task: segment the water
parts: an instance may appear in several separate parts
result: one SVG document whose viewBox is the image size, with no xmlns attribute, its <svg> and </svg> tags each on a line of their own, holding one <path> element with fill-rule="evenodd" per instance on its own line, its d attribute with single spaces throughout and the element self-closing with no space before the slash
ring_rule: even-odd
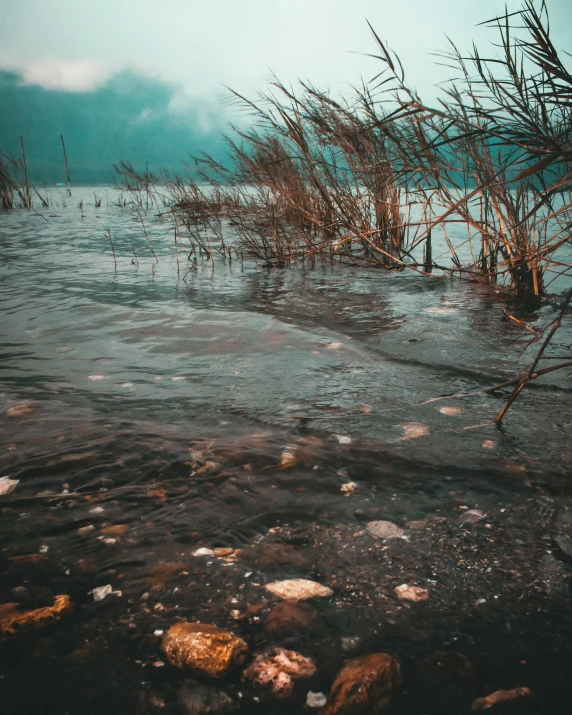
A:
<svg viewBox="0 0 572 715">
<path fill-rule="evenodd" d="M 480 688 L 536 684 L 539 713 L 569 691 L 564 670 L 571 653 L 562 635 L 571 632 L 562 608 L 569 600 L 568 507 L 572 402 L 566 374 L 554 373 L 523 393 L 499 431 L 491 424 L 504 399 L 479 392 L 524 370 L 537 346 L 526 347 L 531 335 L 504 318 L 501 289 L 403 273 L 331 266 L 266 269 L 247 262 L 190 264 L 180 243 L 177 265 L 169 225 L 145 214 L 144 225 L 159 261 L 151 255 L 137 214 L 117 206 L 113 189 L 52 191 L 52 206 L 40 215 L 22 210 L 1 214 L 0 474 L 20 481 L 13 493 L 0 499 L 2 599 L 29 608 L 47 605 L 57 593 L 68 593 L 76 604 L 73 615 L 48 628 L 5 641 L 12 654 L 0 685 L 9 712 L 36 711 L 42 701 L 53 712 L 137 712 L 174 711 L 183 676 L 171 666 L 152 667 L 162 656 L 154 630 L 164 630 L 179 617 L 215 623 L 243 633 L 250 643 L 265 643 L 264 615 L 272 604 L 263 587 L 269 580 L 299 576 L 353 587 L 320 607 L 327 620 L 328 659 L 312 639 L 293 644 L 322 661 L 320 676 L 326 692 L 343 656 L 340 636 L 361 638 L 357 653 L 390 648 L 406 663 L 445 647 L 468 654 L 481 674 Z M 422 618 L 397 604 L 392 588 L 409 578 L 433 593 Z M 410 529 L 407 543 L 378 542 L 363 527 L 374 519 L 387 519 Z M 191 556 L 201 546 L 240 549 L 235 562 Z M 94 605 L 90 590 L 109 583 L 123 594 Z M 506 624 L 540 634 L 514 636 L 512 646 L 496 642 Z M 564 354 L 572 339 L 568 318 L 550 354 Z M 548 304 L 525 320 L 540 326 L 554 316 L 558 306 Z M 397 701 L 398 712 L 414 712 L 424 696 L 415 693 Z M 461 521 L 466 506 L 487 516 L 469 528 Z M 109 228 L 117 255 L 117 271 L 104 233 Z M 252 604 L 262 606 L 261 617 L 245 614 Z M 277 545 L 287 551 L 278 558 L 267 557 Z M 340 491 L 348 481 L 357 484 L 354 494 Z M 246 698 L 243 713 L 260 707 Z M 94 208 L 93 192 L 102 198 L 102 208 Z M 73 684 L 62 675 L 67 668 L 75 674 Z"/>
</svg>

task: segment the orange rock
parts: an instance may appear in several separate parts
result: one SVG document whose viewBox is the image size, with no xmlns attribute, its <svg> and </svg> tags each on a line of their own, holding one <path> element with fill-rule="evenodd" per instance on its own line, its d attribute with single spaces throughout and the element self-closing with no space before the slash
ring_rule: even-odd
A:
<svg viewBox="0 0 572 715">
<path fill-rule="evenodd" d="M 18 603 L 8 603 L 0 605 L 0 633 L 4 635 L 16 632 L 17 629 L 29 626 L 34 627 L 42 627 L 49 624 L 50 622 L 57 621 L 72 609 L 73 603 L 68 595 L 57 595 L 54 600 L 54 605 L 24 612 L 18 611 Z"/>
<path fill-rule="evenodd" d="M 390 698 L 396 693 L 401 684 L 401 669 L 399 663 L 390 655 L 382 653 L 377 653 L 354 659 L 348 662 L 338 675 L 331 689 L 326 707 L 321 715 L 369 715 L 383 711 L 388 707 Z"/>
<path fill-rule="evenodd" d="M 118 524 L 114 525 L 107 525 L 101 527 L 101 534 L 108 536 L 120 536 L 124 534 L 128 531 L 129 527 L 127 524 Z"/>
<path fill-rule="evenodd" d="M 242 664 L 247 656 L 248 647 L 244 640 L 232 633 L 208 624 L 182 622 L 172 626 L 163 637 L 162 649 L 170 663 L 182 669 L 187 669 L 212 678 L 222 678 L 233 668 Z"/>
<path fill-rule="evenodd" d="M 498 704 L 510 702 L 517 700 L 529 701 L 533 699 L 533 693 L 528 687 L 521 687 L 510 690 L 501 690 L 493 693 L 486 697 L 479 698 L 474 701 L 471 710 L 474 712 L 478 712 L 486 710 Z"/>
</svg>

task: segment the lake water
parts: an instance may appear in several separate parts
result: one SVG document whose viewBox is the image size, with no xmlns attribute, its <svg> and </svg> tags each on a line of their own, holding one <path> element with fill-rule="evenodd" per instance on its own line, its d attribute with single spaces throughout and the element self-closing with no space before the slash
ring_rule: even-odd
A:
<svg viewBox="0 0 572 715">
<path fill-rule="evenodd" d="M 1 603 L 17 602 L 27 609 L 49 604 L 54 595 L 68 593 L 77 605 L 71 616 L 45 630 L 16 636 L 0 646 L 7 661 L 0 684 L 8 712 L 175 712 L 184 676 L 169 665 L 161 667 L 160 637 L 152 635 L 182 617 L 240 630 L 253 646 L 265 642 L 264 615 L 273 603 L 263 584 L 278 578 L 308 577 L 334 587 L 335 600 L 317 606 L 328 624 L 321 641 L 294 641 L 294 646 L 316 658 L 325 692 L 344 656 L 341 638 L 356 638 L 356 653 L 389 648 L 405 662 L 415 663 L 436 650 L 454 649 L 468 656 L 480 675 L 478 690 L 529 685 L 539 693 L 535 712 L 546 712 L 569 690 L 569 543 L 571 385 L 566 374 L 554 373 L 524 391 L 498 430 L 491 423 L 507 397 L 480 392 L 525 370 L 536 347 L 526 348 L 531 335 L 504 317 L 501 289 L 413 274 L 326 265 L 269 270 L 247 261 L 189 263 L 180 242 L 177 265 L 170 226 L 146 214 L 144 225 L 159 261 L 152 257 L 138 215 L 117 205 L 114 188 L 75 189 L 71 198 L 54 188 L 49 209 L 0 213 L 0 475 L 20 481 L 12 493 L 0 498 Z M 430 605 L 402 606 L 392 592 L 405 578 L 431 590 Z M 382 518 L 410 530 L 399 544 L 372 539 L 365 524 Z M 416 712 L 424 697 L 411 684 L 395 712 Z M 193 557 L 198 547 L 239 549 L 230 559 Z M 558 310 L 555 302 L 524 318 L 534 326 L 544 325 Z M 565 354 L 572 338 L 569 316 L 550 355 Z M 279 712 L 258 703 L 241 692 L 242 712 Z M 94 604 L 91 589 L 108 584 L 121 593 Z M 484 514 L 469 528 L 462 514 L 469 509 Z M 109 228 L 117 256 L 117 271 L 105 233 Z M 280 547 L 287 556 L 267 557 Z M 259 604 L 261 616 L 247 613 Z"/>
</svg>

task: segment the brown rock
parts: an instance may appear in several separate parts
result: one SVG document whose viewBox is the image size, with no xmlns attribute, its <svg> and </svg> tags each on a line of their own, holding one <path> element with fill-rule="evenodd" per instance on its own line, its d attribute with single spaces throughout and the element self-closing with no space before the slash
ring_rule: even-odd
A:
<svg viewBox="0 0 572 715">
<path fill-rule="evenodd" d="M 421 602 L 429 599 L 429 590 L 407 584 L 403 584 L 395 588 L 395 593 L 400 600 L 415 602 Z"/>
<path fill-rule="evenodd" d="M 399 663 L 389 654 L 377 653 L 354 659 L 348 662 L 338 675 L 329 694 L 327 705 L 322 715 L 374 715 L 383 711 L 388 707 L 390 698 L 396 693 L 401 684 L 401 669 Z"/>
<path fill-rule="evenodd" d="M 253 684 L 262 688 L 266 694 L 278 699 L 286 699 L 292 696 L 297 685 L 313 676 L 316 672 L 316 667 L 312 660 L 294 651 L 284 649 L 276 646 L 256 655 L 253 661 L 245 670 L 243 674 L 243 679 L 250 680 Z"/>
<path fill-rule="evenodd" d="M 277 604 L 270 612 L 268 616 L 265 628 L 266 633 L 272 638 L 278 638 L 307 633 L 311 631 L 317 624 L 318 620 L 318 615 L 314 609 L 306 603 L 298 600 L 287 599 Z"/>
<path fill-rule="evenodd" d="M 54 605 L 24 612 L 18 611 L 18 603 L 8 603 L 0 605 L 0 634 L 4 635 L 14 633 L 20 628 L 31 627 L 42 627 L 61 618 L 72 609 L 73 603 L 68 595 L 59 595 L 54 598 Z"/>
<path fill-rule="evenodd" d="M 220 629 L 213 625 L 183 622 L 172 625 L 163 638 L 162 649 L 170 663 L 182 669 L 187 669 L 212 678 L 222 678 L 231 670 L 244 662 L 248 651 L 248 647 L 244 640 L 232 633 Z"/>
<path fill-rule="evenodd" d="M 423 660 L 420 666 L 420 681 L 425 694 L 424 703 L 429 710 L 440 715 L 447 713 L 456 714 L 467 710 L 475 695 L 476 685 L 476 673 L 469 660 L 463 654 L 452 652 L 436 652 Z"/>
<path fill-rule="evenodd" d="M 533 700 L 533 693 L 528 687 L 521 687 L 510 690 L 500 690 L 493 693 L 486 697 L 478 698 L 474 701 L 471 710 L 474 712 L 478 712 L 486 710 L 498 704 L 510 702 L 517 700 L 528 701 Z"/>
</svg>

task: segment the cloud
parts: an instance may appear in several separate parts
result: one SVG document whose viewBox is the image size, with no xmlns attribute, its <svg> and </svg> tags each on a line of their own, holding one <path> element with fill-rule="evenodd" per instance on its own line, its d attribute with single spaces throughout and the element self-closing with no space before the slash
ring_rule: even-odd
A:
<svg viewBox="0 0 572 715">
<path fill-rule="evenodd" d="M 112 71 L 101 62 L 90 60 L 69 60 L 58 58 L 51 58 L 34 61 L 21 62 L 3 57 L 1 63 L 2 67 L 16 72 L 21 76 L 23 83 L 42 87 L 47 89 L 71 92 L 89 92 L 101 87 L 111 75 Z"/>
<path fill-rule="evenodd" d="M 156 172 L 162 168 L 178 172 L 191 154 L 196 155 L 205 150 L 223 159 L 225 151 L 222 133 L 227 127 L 225 116 L 220 107 L 210 99 L 185 96 L 179 85 L 129 70 L 125 70 L 110 76 L 92 90 L 71 91 L 69 81 L 65 88 L 27 82 L 24 72 L 0 70 L 0 149 L 17 155 L 19 151 L 19 136 L 24 138 L 28 160 L 28 169 L 34 181 L 62 181 L 62 168 L 60 134 L 64 135 L 73 181 L 85 183 L 114 180 L 113 165 L 122 160 L 133 162 L 136 168 L 143 169 L 148 164 L 150 170 Z"/>
</svg>

